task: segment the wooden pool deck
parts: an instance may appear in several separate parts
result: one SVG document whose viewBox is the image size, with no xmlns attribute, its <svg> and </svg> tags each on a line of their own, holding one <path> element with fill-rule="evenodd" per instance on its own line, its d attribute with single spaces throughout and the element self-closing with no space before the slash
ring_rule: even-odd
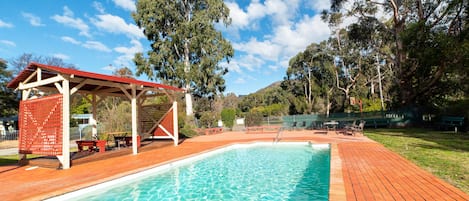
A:
<svg viewBox="0 0 469 201">
<path fill-rule="evenodd" d="M 330 200 L 469 200 L 469 195 L 432 175 L 391 151 L 365 137 L 342 136 L 317 134 L 313 131 L 286 131 L 283 135 L 281 141 L 309 141 L 319 143 L 331 143 L 331 181 Z M 182 158 L 187 157 L 230 144 L 263 141 L 272 142 L 276 134 L 247 134 L 239 132 L 226 132 L 222 134 L 202 136 L 185 140 L 178 147 L 156 145 L 152 149 L 150 145 L 137 155 L 132 155 L 131 152 L 120 154 L 107 158 L 102 157 L 97 160 L 88 160 L 75 163 L 72 160 L 72 168 L 65 170 L 58 170 L 51 168 L 25 166 L 21 167 L 13 166 L 0 166 L 0 196 L 1 200 L 40 200 L 120 177 L 137 172 Z"/>
</svg>

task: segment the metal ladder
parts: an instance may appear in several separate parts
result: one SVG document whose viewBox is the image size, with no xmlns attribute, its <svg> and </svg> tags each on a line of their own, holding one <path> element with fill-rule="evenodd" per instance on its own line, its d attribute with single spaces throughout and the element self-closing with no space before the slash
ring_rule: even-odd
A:
<svg viewBox="0 0 469 201">
<path fill-rule="evenodd" d="M 282 135 L 283 127 L 282 127 L 280 128 L 279 129 L 279 130 L 274 140 L 274 143 L 278 143 L 280 140 Z"/>
</svg>

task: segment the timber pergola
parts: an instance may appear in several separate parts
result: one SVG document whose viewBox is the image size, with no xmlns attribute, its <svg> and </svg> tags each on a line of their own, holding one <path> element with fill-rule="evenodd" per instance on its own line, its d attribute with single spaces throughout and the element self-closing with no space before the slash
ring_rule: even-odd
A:
<svg viewBox="0 0 469 201">
<path fill-rule="evenodd" d="M 22 91 L 22 102 L 33 102 L 37 100 L 43 99 L 41 103 L 36 103 L 36 108 L 39 112 L 32 110 L 31 111 L 20 108 L 20 116 L 25 116 L 24 119 L 19 118 L 20 124 L 20 136 L 21 132 L 22 121 L 28 120 L 34 127 L 32 132 L 36 132 L 39 136 L 34 138 L 49 138 L 48 140 L 41 139 L 41 147 L 36 146 L 30 149 L 36 149 L 43 153 L 55 153 L 62 165 L 62 169 L 70 169 L 70 96 L 77 93 L 83 95 L 92 105 L 92 109 L 93 119 L 96 119 L 97 105 L 108 96 L 126 98 L 130 99 L 132 112 L 131 116 L 132 122 L 132 146 L 133 154 L 138 154 L 137 143 L 137 136 L 139 131 L 138 124 L 138 108 L 142 106 L 146 98 L 163 95 L 168 96 L 173 103 L 172 111 L 173 125 L 172 134 L 166 130 L 168 137 L 173 140 L 176 147 L 178 142 L 177 102 L 172 99 L 170 92 L 174 92 L 183 91 L 183 89 L 167 85 L 137 80 L 135 79 L 99 74 L 72 69 L 35 63 L 30 63 L 19 75 L 6 86 Z M 52 106 L 49 111 L 43 112 L 42 105 L 52 104 L 51 102 L 58 102 L 57 106 Z M 96 121 L 94 121 L 92 131 L 94 137 L 97 133 Z M 43 120 L 36 120 L 34 115 L 41 116 L 48 116 Z M 31 151 L 23 152 L 19 150 L 19 154 L 24 154 L 34 153 Z M 51 116 L 57 116 L 60 120 L 48 119 Z M 42 98 L 37 97 L 45 94 L 49 95 Z M 33 144 L 29 140 L 25 143 Z"/>
</svg>

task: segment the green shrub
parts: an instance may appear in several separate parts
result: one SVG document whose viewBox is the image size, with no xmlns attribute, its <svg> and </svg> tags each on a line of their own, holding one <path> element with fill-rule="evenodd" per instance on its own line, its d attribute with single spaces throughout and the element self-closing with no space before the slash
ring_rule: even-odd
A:
<svg viewBox="0 0 469 201">
<path fill-rule="evenodd" d="M 230 109 L 223 109 L 221 113 L 221 118 L 223 123 L 226 127 L 231 129 L 234 125 L 234 121 L 236 116 L 236 113 L 235 109 L 228 108 Z"/>
<path fill-rule="evenodd" d="M 185 137 L 189 138 L 197 136 L 198 134 L 191 126 L 187 125 L 186 126 L 182 128 L 179 130 L 179 134 Z"/>
<path fill-rule="evenodd" d="M 215 127 L 217 126 L 217 122 L 219 118 L 219 116 L 217 113 L 209 111 L 206 111 L 201 114 L 201 116 L 199 122 L 200 127 L 205 128 L 210 128 Z"/>
<path fill-rule="evenodd" d="M 262 123 L 263 117 L 262 113 L 254 111 L 246 113 L 245 120 L 246 126 L 260 126 Z"/>
</svg>

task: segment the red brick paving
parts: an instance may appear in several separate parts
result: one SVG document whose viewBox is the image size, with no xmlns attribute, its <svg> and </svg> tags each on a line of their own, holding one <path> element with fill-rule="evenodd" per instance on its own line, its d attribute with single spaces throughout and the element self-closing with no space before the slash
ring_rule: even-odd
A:
<svg viewBox="0 0 469 201">
<path fill-rule="evenodd" d="M 334 136 L 319 135 L 309 131 L 287 132 L 282 136 L 282 141 L 310 141 L 318 143 L 331 143 L 333 148 L 331 155 L 331 179 L 330 200 L 337 200 L 469 200 L 469 196 L 463 192 L 419 168 L 405 159 L 364 137 Z M 187 140 L 177 147 L 167 146 L 133 155 L 127 155 L 75 165 L 69 170 L 58 170 L 47 168 L 38 168 L 31 170 L 25 170 L 29 167 L 0 167 L 0 200 L 38 200 L 75 190 L 111 179 L 117 178 L 168 162 L 177 159 L 237 142 L 272 141 L 276 134 L 260 134 L 224 133 L 219 135 L 203 136 Z"/>
</svg>

